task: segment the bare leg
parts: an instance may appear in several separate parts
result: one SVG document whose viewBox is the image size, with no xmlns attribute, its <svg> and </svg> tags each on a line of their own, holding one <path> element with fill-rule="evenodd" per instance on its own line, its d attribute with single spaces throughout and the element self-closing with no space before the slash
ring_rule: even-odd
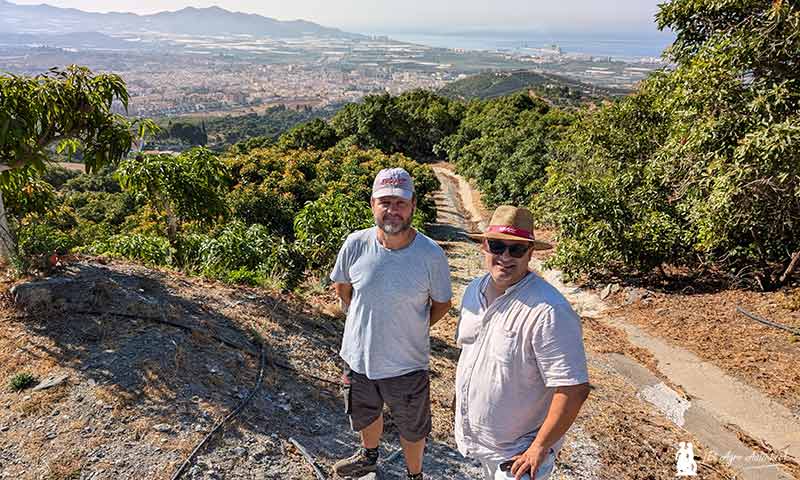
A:
<svg viewBox="0 0 800 480">
<path fill-rule="evenodd" d="M 370 449 L 378 447 L 383 431 L 383 415 L 381 414 L 377 419 L 365 428 L 360 431 L 363 446 Z"/>
<path fill-rule="evenodd" d="M 422 464 L 425 445 L 426 442 L 424 438 L 415 442 L 406 441 L 401 435 L 400 440 L 409 473 L 414 474 L 419 474 L 422 470 Z"/>
</svg>

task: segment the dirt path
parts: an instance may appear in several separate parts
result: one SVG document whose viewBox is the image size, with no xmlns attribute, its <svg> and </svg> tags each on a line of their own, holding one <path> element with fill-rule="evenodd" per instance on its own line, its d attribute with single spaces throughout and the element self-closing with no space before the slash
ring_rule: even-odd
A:
<svg viewBox="0 0 800 480">
<path fill-rule="evenodd" d="M 621 459 L 605 450 L 630 443 L 630 434 L 640 435 L 640 443 L 660 443 L 666 456 L 656 455 L 647 467 L 674 472 L 674 458 L 678 441 L 691 441 L 700 448 L 702 478 L 731 475 L 723 472 L 737 471 L 736 478 L 751 479 L 788 479 L 799 473 L 790 463 L 781 468 L 775 465 L 788 457 L 780 455 L 764 455 L 764 451 L 781 450 L 788 455 L 798 457 L 800 445 L 800 425 L 789 410 L 685 350 L 666 343 L 611 315 L 611 307 L 603 302 L 597 294 L 563 283 L 560 272 L 541 269 L 541 260 L 535 259 L 532 266 L 569 299 L 585 319 L 584 328 L 595 392 L 585 410 L 600 412 L 611 417 L 618 415 L 616 428 L 585 415 L 577 421 L 578 436 L 587 435 L 596 441 L 594 449 L 602 460 L 617 462 Z M 451 199 L 444 202 L 445 212 L 441 219 L 453 225 L 473 227 L 481 222 L 486 214 L 475 191 L 447 165 L 438 165 L 433 168 L 443 185 L 442 192 Z M 602 462 L 598 474 L 602 479 L 610 471 L 619 469 L 621 465 Z M 664 430 L 655 435 L 642 426 L 654 422 L 655 417 Z M 639 478 L 630 471 L 616 473 L 615 478 Z M 640 403 L 636 407 L 619 399 L 632 400 L 631 395 Z M 640 459 L 634 463 L 639 472 L 646 463 Z M 569 460 L 579 463 L 584 460 L 579 454 Z M 462 245 L 459 249 L 476 250 L 475 246 Z M 665 443 L 667 432 L 673 439 L 670 445 Z M 456 207 L 457 213 L 450 212 L 450 204 Z M 596 457 L 587 463 L 597 465 Z M 624 411 L 613 407 L 626 405 Z M 639 415 L 631 415 L 637 408 Z M 613 391 L 615 395 L 603 395 Z"/>
</svg>

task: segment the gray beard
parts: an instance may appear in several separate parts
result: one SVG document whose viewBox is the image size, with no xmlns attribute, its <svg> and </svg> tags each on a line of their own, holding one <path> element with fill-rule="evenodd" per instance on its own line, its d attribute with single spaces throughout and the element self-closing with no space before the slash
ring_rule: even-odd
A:
<svg viewBox="0 0 800 480">
<path fill-rule="evenodd" d="M 408 230 L 411 226 L 411 222 L 410 220 L 401 224 L 394 224 L 378 223 L 378 227 L 387 235 L 394 235 L 399 234 Z"/>
</svg>

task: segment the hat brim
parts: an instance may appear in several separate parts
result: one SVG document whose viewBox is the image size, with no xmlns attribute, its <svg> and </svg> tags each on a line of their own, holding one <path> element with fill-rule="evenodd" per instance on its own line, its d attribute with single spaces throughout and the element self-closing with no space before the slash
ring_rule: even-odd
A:
<svg viewBox="0 0 800 480">
<path fill-rule="evenodd" d="M 381 198 L 391 196 L 400 197 L 410 201 L 413 197 L 413 192 L 405 189 L 394 187 L 385 187 L 374 191 L 371 198 Z"/>
<path fill-rule="evenodd" d="M 466 235 L 474 240 L 482 241 L 484 239 L 493 239 L 513 241 L 524 241 L 533 244 L 533 250 L 548 250 L 553 248 L 551 244 L 542 241 L 529 239 L 507 234 L 494 232 L 488 232 L 486 233 L 470 233 Z"/>
</svg>

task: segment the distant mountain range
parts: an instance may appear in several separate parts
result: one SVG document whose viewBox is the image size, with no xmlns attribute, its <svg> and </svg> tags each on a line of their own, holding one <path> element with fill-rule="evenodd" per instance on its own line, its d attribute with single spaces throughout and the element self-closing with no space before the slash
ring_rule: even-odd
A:
<svg viewBox="0 0 800 480">
<path fill-rule="evenodd" d="M 219 7 L 199 8 L 189 7 L 173 12 L 164 12 L 148 15 L 139 15 L 131 13 L 93 13 L 71 8 L 61 8 L 48 5 L 19 5 L 4 0 L 0 0 L 0 32 L 7 33 L 44 35 L 95 32 L 108 34 L 149 32 L 171 34 L 198 35 L 250 35 L 258 37 L 289 38 L 310 35 L 318 37 L 349 38 L 363 38 L 363 36 L 301 20 L 291 21 L 281 21 L 255 14 L 232 12 Z"/>
<path fill-rule="evenodd" d="M 96 32 L 84 32 L 53 34 L 9 33 L 0 32 L 0 45 L 8 45 L 23 46 L 38 45 L 55 46 L 63 48 L 131 50 L 142 46 L 135 42 L 131 42 L 118 38 Z M 148 47 L 152 48 L 152 44 L 148 44 Z"/>
</svg>

